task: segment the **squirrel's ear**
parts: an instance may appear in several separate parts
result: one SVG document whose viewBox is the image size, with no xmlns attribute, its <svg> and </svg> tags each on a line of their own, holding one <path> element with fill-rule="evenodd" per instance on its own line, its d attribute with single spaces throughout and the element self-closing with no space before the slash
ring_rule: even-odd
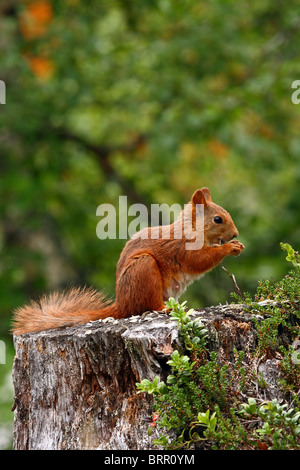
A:
<svg viewBox="0 0 300 470">
<path fill-rule="evenodd" d="M 209 189 L 205 187 L 204 187 L 201 189 L 205 195 L 206 202 L 207 201 L 212 201 Z"/>
<path fill-rule="evenodd" d="M 192 197 L 192 202 L 194 205 L 199 204 L 204 204 L 204 206 L 207 206 L 208 201 L 211 201 L 211 197 L 208 188 L 203 188 L 195 191 Z"/>
</svg>

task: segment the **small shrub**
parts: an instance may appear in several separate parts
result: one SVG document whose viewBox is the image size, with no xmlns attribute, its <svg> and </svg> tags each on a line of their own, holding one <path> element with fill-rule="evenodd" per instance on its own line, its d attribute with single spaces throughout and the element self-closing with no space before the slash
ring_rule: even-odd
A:
<svg viewBox="0 0 300 470">
<path fill-rule="evenodd" d="M 300 423 L 299 392 L 300 382 L 299 365 L 293 362 L 293 348 L 280 345 L 278 332 L 280 328 L 285 328 L 292 339 L 300 335 L 299 325 L 300 259 L 299 254 L 286 244 L 280 244 L 287 253 L 286 259 L 293 264 L 294 269 L 279 282 L 260 281 L 253 301 L 248 294 L 242 298 L 234 294 L 235 298 L 244 304 L 247 299 L 248 311 L 252 312 L 258 335 L 258 344 L 255 352 L 244 361 L 244 351 L 235 351 L 235 361 L 226 363 L 213 351 L 209 352 L 206 346 L 207 331 L 198 319 L 192 320 L 193 310 L 187 310 L 185 301 L 180 304 L 171 298 L 166 304 L 171 316 L 176 319 L 185 351 L 184 355 L 175 350 L 168 362 L 172 370 L 166 382 L 159 381 L 157 376 L 152 383 L 147 379 L 137 384 L 138 392 L 146 392 L 154 396 L 154 414 L 149 431 L 150 435 L 154 428 L 165 431 L 153 442 L 167 449 L 197 447 L 217 449 L 300 449 Z M 261 397 L 266 383 L 257 373 L 257 361 L 276 356 L 280 363 L 281 378 L 277 383 L 286 398 L 286 403 L 280 403 L 276 400 L 267 401 L 261 400 L 257 388 L 261 390 Z M 257 312 L 264 316 L 263 320 L 255 320 Z"/>
</svg>

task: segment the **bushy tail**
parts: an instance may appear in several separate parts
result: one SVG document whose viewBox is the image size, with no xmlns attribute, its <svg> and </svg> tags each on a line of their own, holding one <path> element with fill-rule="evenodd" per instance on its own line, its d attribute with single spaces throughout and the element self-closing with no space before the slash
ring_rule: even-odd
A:
<svg viewBox="0 0 300 470">
<path fill-rule="evenodd" d="M 13 334 L 19 335 L 25 333 L 34 332 L 54 328 L 84 324 L 91 321 L 116 315 L 114 304 L 109 305 L 109 301 L 105 300 L 104 295 L 92 288 L 72 288 L 62 293 L 55 292 L 47 296 L 47 294 L 37 301 L 32 301 L 26 306 L 17 309 L 14 313 L 14 318 L 12 330 Z"/>
</svg>

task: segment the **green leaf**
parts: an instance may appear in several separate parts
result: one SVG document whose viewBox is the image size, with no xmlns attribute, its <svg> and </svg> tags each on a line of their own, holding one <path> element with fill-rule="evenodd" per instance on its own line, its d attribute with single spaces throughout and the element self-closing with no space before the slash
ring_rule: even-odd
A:
<svg viewBox="0 0 300 470">
<path fill-rule="evenodd" d="M 158 392 L 163 395 L 168 393 L 168 388 L 165 383 L 165 382 L 161 381 L 163 382 L 160 382 L 157 388 Z"/>
<path fill-rule="evenodd" d="M 197 418 L 200 424 L 208 425 L 209 423 L 209 415 L 210 411 L 208 410 L 204 413 L 198 413 Z"/>
</svg>

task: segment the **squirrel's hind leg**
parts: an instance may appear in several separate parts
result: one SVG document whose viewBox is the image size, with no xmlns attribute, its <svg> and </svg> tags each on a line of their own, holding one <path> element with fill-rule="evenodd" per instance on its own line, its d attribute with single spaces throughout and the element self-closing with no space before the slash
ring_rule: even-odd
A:
<svg viewBox="0 0 300 470">
<path fill-rule="evenodd" d="M 161 274 L 157 263 L 154 257 L 149 254 L 140 254 L 132 257 L 126 264 L 117 281 L 116 290 L 116 298 L 117 310 L 119 313 L 118 317 L 127 317 L 135 315 L 140 315 L 146 311 L 151 311 L 153 310 L 160 311 L 164 308 L 163 293 L 163 283 Z"/>
</svg>

